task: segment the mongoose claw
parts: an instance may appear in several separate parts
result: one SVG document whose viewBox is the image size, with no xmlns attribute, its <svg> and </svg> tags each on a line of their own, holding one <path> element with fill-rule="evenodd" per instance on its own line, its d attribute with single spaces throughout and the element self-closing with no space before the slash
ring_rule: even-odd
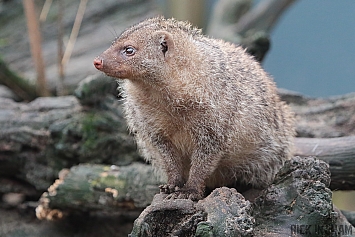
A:
<svg viewBox="0 0 355 237">
<path fill-rule="evenodd" d="M 174 185 L 164 184 L 165 185 L 161 185 L 159 186 L 160 190 L 160 193 L 167 194 L 171 194 L 179 190 L 180 189 L 179 187 Z"/>
</svg>

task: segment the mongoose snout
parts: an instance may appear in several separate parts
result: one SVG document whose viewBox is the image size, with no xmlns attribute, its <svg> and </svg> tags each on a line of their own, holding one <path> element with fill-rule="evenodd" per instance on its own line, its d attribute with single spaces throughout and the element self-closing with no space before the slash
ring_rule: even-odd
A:
<svg viewBox="0 0 355 237">
<path fill-rule="evenodd" d="M 101 70 L 103 69 L 103 60 L 97 57 L 97 58 L 94 59 L 93 63 L 96 68 L 96 69 Z"/>
</svg>

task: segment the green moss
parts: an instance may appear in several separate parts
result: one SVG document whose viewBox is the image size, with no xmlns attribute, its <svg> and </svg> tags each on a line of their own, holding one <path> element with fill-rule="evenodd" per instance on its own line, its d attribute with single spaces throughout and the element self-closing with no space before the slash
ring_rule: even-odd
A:
<svg viewBox="0 0 355 237">
<path fill-rule="evenodd" d="M 50 127 L 54 146 L 54 152 L 50 155 L 55 155 L 61 159 L 64 159 L 68 161 L 72 164 L 83 163 L 99 163 L 122 164 L 128 164 L 134 160 L 140 159 L 136 152 L 136 146 L 132 137 L 128 135 L 125 128 L 125 124 L 122 124 L 122 119 L 110 111 L 93 109 L 84 113 L 79 113 L 75 115 L 69 120 L 56 123 Z"/>
<path fill-rule="evenodd" d="M 99 189 L 103 189 L 107 187 L 111 187 L 110 188 L 122 190 L 125 187 L 126 183 L 123 179 L 119 179 L 119 178 L 112 175 L 108 175 L 106 176 L 102 176 L 95 180 L 93 180 L 91 181 L 91 185 Z"/>
<path fill-rule="evenodd" d="M 197 224 L 197 228 L 195 233 L 195 237 L 212 237 L 214 236 L 212 230 L 213 228 L 211 224 L 207 222 L 201 222 Z"/>
<path fill-rule="evenodd" d="M 84 154 L 90 153 L 97 149 L 104 149 L 107 141 L 107 137 L 110 132 L 112 132 L 112 129 L 115 129 L 115 121 L 109 116 L 104 112 L 97 113 L 93 112 L 85 115 L 81 121 L 81 125 L 82 139 L 83 143 L 81 149 Z"/>
<path fill-rule="evenodd" d="M 54 208 L 58 205 L 79 206 L 83 203 L 89 206 L 97 206 L 97 193 L 92 192 L 93 184 L 99 177 L 95 175 L 101 172 L 105 166 L 95 166 L 87 164 L 73 167 L 70 172 L 66 177 L 64 182 L 58 185 L 55 195 L 52 198 L 49 194 L 50 204 L 51 208 Z"/>
<path fill-rule="evenodd" d="M 94 149 L 96 144 L 96 141 L 98 137 L 97 124 L 97 115 L 96 117 L 94 113 L 89 113 L 83 118 L 82 123 L 82 130 L 84 143 L 83 144 L 83 148 L 86 149 Z"/>
<path fill-rule="evenodd" d="M 7 46 L 9 43 L 8 38 L 0 38 L 0 48 L 3 47 Z"/>
</svg>

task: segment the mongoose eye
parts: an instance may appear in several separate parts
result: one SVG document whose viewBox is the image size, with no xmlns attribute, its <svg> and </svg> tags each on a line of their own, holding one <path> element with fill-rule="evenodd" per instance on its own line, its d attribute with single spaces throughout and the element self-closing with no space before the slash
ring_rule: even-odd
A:
<svg viewBox="0 0 355 237">
<path fill-rule="evenodd" d="M 129 56 L 133 56 L 134 55 L 136 51 L 135 48 L 131 47 L 132 46 L 129 46 L 125 47 L 123 52 L 124 52 L 125 55 Z"/>
</svg>

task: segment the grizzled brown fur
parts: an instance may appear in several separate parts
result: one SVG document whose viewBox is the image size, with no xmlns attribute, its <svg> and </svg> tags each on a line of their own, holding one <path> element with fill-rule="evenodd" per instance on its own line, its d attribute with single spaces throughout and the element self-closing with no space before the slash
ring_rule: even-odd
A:
<svg viewBox="0 0 355 237">
<path fill-rule="evenodd" d="M 213 188 L 226 185 L 233 185 L 236 181 L 257 187 L 264 187 L 272 182 L 273 178 L 285 161 L 290 158 L 294 133 L 293 116 L 287 105 L 280 101 L 273 81 L 255 60 L 242 48 L 223 41 L 206 37 L 199 30 L 184 22 L 159 17 L 146 20 L 126 30 L 113 42 L 112 46 L 94 60 L 96 68 L 113 77 L 123 79 L 123 87 L 126 95 L 124 107 L 129 127 L 135 135 L 138 145 L 143 155 L 162 174 L 166 174 L 167 184 L 161 188 L 173 198 L 190 198 L 194 200 L 201 199 L 204 194 L 205 187 Z"/>
</svg>

